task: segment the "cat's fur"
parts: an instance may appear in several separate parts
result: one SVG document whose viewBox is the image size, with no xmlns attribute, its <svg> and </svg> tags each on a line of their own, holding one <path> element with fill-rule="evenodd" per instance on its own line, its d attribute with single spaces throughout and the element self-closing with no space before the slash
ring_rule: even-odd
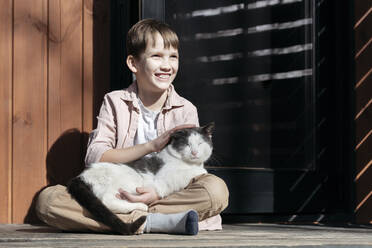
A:
<svg viewBox="0 0 372 248">
<path fill-rule="evenodd" d="M 136 194 L 136 187 L 153 187 L 161 198 L 186 187 L 192 178 L 208 172 L 204 169 L 204 162 L 211 156 L 212 150 L 211 134 L 215 124 L 211 123 L 203 127 L 188 128 L 177 131 L 172 134 L 168 145 L 161 151 L 155 155 L 150 157 L 144 157 L 128 164 L 98 163 L 92 164 L 77 177 L 71 180 L 68 186 L 68 190 L 71 195 L 99 221 L 110 227 L 113 231 L 124 234 L 133 234 L 145 221 L 146 217 L 143 217 L 131 224 L 124 223 L 113 213 L 128 213 L 136 209 L 147 211 L 147 206 L 143 203 L 132 203 L 115 197 L 120 187 L 129 193 Z"/>
</svg>

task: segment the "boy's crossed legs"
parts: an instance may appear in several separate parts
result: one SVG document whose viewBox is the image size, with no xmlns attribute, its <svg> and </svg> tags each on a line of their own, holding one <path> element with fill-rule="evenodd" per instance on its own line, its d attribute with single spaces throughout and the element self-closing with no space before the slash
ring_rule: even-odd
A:
<svg viewBox="0 0 372 248">
<path fill-rule="evenodd" d="M 204 174 L 193 179 L 187 187 L 183 190 L 172 194 L 149 205 L 150 213 L 160 213 L 166 214 L 183 213 L 179 215 L 174 215 L 170 221 L 173 222 L 177 217 L 181 222 L 194 219 L 191 209 L 196 211 L 200 221 L 216 215 L 226 208 L 228 204 L 228 197 L 229 193 L 226 185 L 223 180 L 211 174 Z M 41 192 L 37 201 L 36 212 L 41 220 L 50 225 L 66 231 L 83 231 L 108 232 L 109 228 L 93 219 L 88 211 L 84 209 L 72 198 L 63 185 L 56 185 L 45 189 Z M 167 228 L 167 223 L 160 222 L 161 226 L 158 227 L 159 220 L 164 220 L 164 216 L 155 214 L 147 219 L 148 225 L 145 230 L 145 225 L 140 227 L 137 233 L 149 232 L 156 232 L 183 233 L 178 229 L 170 226 L 171 229 Z M 150 214 L 146 212 L 136 210 L 128 214 L 118 214 L 119 219 L 127 223 L 131 223 L 141 217 Z"/>
</svg>

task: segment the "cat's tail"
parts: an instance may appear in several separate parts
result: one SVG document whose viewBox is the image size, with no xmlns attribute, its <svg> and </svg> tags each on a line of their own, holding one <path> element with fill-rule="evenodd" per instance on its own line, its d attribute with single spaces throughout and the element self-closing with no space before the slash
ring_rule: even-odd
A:
<svg viewBox="0 0 372 248">
<path fill-rule="evenodd" d="M 82 181 L 80 177 L 75 177 L 77 178 L 72 179 L 67 187 L 68 191 L 72 196 L 80 205 L 86 209 L 93 215 L 96 220 L 104 224 L 109 227 L 115 232 L 122 234 L 128 235 L 135 234 L 139 228 L 146 220 L 146 216 L 141 217 L 132 223 L 125 223 L 121 220 L 99 200 L 93 193 L 90 186 L 83 181 Z"/>
</svg>

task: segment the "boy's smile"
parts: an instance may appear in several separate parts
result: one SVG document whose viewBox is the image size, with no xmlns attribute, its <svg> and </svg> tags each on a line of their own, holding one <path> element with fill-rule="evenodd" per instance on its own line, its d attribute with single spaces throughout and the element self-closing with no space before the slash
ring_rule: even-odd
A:
<svg viewBox="0 0 372 248">
<path fill-rule="evenodd" d="M 165 48 L 163 38 L 158 32 L 154 37 L 153 41 L 150 39 L 146 49 L 140 56 L 139 58 L 134 58 L 135 62 L 135 71 L 133 71 L 136 75 L 137 81 L 140 89 L 148 92 L 159 93 L 165 92 L 169 87 L 175 78 L 178 70 L 179 61 L 178 60 L 178 50 L 170 46 L 169 48 Z"/>
</svg>

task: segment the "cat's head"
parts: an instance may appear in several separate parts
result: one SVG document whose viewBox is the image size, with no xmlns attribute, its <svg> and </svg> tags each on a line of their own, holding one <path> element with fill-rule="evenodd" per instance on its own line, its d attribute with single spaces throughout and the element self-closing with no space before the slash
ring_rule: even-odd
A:
<svg viewBox="0 0 372 248">
<path fill-rule="evenodd" d="M 169 145 L 172 149 L 174 155 L 186 162 L 194 164 L 201 164 L 208 160 L 212 153 L 213 148 L 212 141 L 212 134 L 214 127 L 214 123 L 210 123 L 206 125 L 201 127 L 188 128 L 179 130 L 173 133 L 171 137 Z"/>
</svg>

